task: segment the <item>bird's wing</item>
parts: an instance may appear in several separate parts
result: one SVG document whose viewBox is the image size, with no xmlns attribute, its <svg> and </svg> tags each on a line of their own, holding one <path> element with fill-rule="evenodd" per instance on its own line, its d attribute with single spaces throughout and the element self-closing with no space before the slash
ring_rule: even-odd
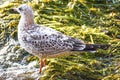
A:
<svg viewBox="0 0 120 80">
<path fill-rule="evenodd" d="M 65 35 L 61 33 L 60 32 L 48 27 L 38 27 L 32 30 L 28 30 L 27 32 L 27 36 L 26 36 L 24 41 L 26 41 L 26 42 L 31 44 L 34 48 L 34 49 L 39 50 L 40 53 L 50 54 L 50 53 L 54 54 L 62 52 L 71 50 L 72 48 L 73 50 L 73 46 L 74 42 L 71 37 Z"/>
<path fill-rule="evenodd" d="M 52 54 L 54 53 L 58 53 L 66 51 L 69 51 L 75 48 L 79 48 L 79 50 L 81 50 L 85 48 L 85 45 L 83 41 L 81 40 L 76 39 L 65 35 L 60 32 L 48 27 L 39 27 L 35 28 L 35 30 L 30 30 L 27 32 L 28 34 L 26 37 L 26 41 L 31 43 L 33 47 L 34 45 L 35 49 L 36 47 L 38 51 L 38 48 L 40 52 L 43 53 L 49 54 L 52 53 Z"/>
</svg>

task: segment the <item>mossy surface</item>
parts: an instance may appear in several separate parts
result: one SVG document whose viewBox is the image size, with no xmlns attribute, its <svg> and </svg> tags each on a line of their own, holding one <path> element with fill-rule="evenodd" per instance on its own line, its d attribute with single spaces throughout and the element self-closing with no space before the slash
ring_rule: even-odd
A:
<svg viewBox="0 0 120 80">
<path fill-rule="evenodd" d="M 69 56 L 65 57 L 56 58 L 50 59 L 48 59 L 48 67 L 45 71 L 43 77 L 42 75 L 41 80 L 110 80 L 114 79 L 115 80 L 119 80 L 120 78 L 120 27 L 119 29 L 120 21 L 120 12 L 120 6 L 119 2 L 113 3 L 112 0 L 106 1 L 101 1 L 103 2 L 97 1 L 90 0 L 92 1 L 84 0 L 42 0 L 37 2 L 37 0 L 33 0 L 29 2 L 22 2 L 18 0 L 15 1 L 0 5 L 0 47 L 3 47 L 6 42 L 10 40 L 10 38 L 17 40 L 17 27 L 20 17 L 20 15 L 12 11 L 11 8 L 17 7 L 19 5 L 25 3 L 31 5 L 35 12 L 34 11 L 35 17 L 35 22 L 39 24 L 42 24 L 60 31 L 65 34 L 84 40 L 87 43 L 93 43 L 110 44 L 111 46 L 112 47 L 107 50 L 97 50 L 99 51 L 94 53 L 84 52 L 81 53 L 77 52 L 72 52 L 73 54 Z M 32 60 L 39 59 L 35 57 L 30 57 L 28 60 L 30 61 Z M 14 50 L 19 49 L 18 45 Z"/>
</svg>

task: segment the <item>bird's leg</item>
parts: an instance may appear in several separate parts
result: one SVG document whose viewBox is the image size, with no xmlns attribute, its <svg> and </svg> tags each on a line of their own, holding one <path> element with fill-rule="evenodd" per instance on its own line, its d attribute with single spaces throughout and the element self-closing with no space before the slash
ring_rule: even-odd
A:
<svg viewBox="0 0 120 80">
<path fill-rule="evenodd" d="M 41 58 L 40 63 L 40 69 L 39 73 L 41 73 L 42 72 L 43 62 Z"/>
<path fill-rule="evenodd" d="M 46 66 L 46 57 L 44 56 L 42 56 L 40 60 L 40 69 L 39 73 L 42 73 L 42 68 Z"/>
<path fill-rule="evenodd" d="M 43 60 L 44 68 L 46 65 L 46 61 L 47 61 L 45 57 Z"/>
</svg>

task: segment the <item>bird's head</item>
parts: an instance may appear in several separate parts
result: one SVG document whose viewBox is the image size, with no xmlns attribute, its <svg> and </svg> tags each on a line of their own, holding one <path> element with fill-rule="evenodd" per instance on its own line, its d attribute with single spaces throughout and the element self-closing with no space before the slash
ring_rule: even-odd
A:
<svg viewBox="0 0 120 80">
<path fill-rule="evenodd" d="M 22 15 L 20 16 L 31 16 L 32 18 L 33 14 L 33 11 L 31 7 L 26 4 L 23 4 L 21 5 L 17 8 L 12 9 L 15 11 L 16 11 Z"/>
</svg>

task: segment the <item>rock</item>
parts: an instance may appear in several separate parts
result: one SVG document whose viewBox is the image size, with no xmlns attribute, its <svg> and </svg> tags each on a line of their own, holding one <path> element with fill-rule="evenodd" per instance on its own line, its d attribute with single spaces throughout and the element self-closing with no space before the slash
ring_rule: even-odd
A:
<svg viewBox="0 0 120 80">
<path fill-rule="evenodd" d="M 4 71 L 0 71 L 3 73 L 0 73 L 0 80 L 2 79 L 3 80 L 36 80 L 40 77 L 38 76 L 42 76 L 39 74 L 39 69 L 35 68 L 29 68 L 25 65 L 26 66 L 14 67 L 8 68 Z"/>
<path fill-rule="evenodd" d="M 5 46 L 1 48 L 0 53 L 0 73 L 1 71 L 0 76 L 0 80 L 37 80 L 39 79 L 41 75 L 39 73 L 39 68 L 34 67 L 38 64 L 40 64 L 36 61 L 32 61 L 29 63 L 27 62 L 27 58 L 31 55 L 29 54 L 28 54 L 23 50 L 19 48 L 17 49 L 15 49 L 15 46 L 19 46 L 19 43 L 11 39 Z"/>
</svg>

